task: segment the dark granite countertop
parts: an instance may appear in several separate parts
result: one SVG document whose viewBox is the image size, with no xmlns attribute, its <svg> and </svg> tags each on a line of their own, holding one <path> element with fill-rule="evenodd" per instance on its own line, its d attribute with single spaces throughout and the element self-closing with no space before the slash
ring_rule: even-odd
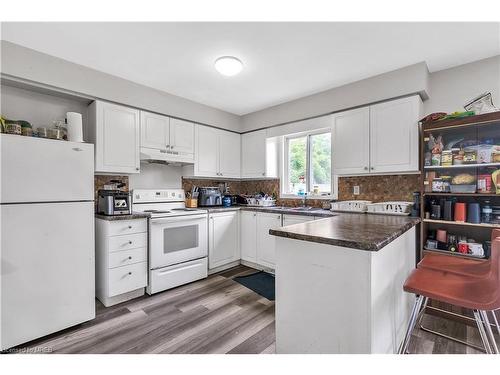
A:
<svg viewBox="0 0 500 375">
<path fill-rule="evenodd" d="M 139 212 L 133 212 L 132 214 L 124 215 L 119 215 L 111 216 L 100 214 L 95 213 L 95 218 L 99 218 L 100 219 L 109 221 L 126 220 L 140 219 L 149 218 L 151 214 Z"/>
<path fill-rule="evenodd" d="M 315 216 L 322 217 L 331 217 L 336 214 L 328 210 L 324 209 L 314 208 L 306 210 L 301 210 L 293 209 L 293 207 L 272 206 L 270 207 L 260 207 L 240 205 L 233 205 L 235 206 L 225 207 L 220 206 L 214 207 L 198 207 L 201 209 L 206 209 L 209 213 L 211 212 L 215 213 L 220 212 L 238 210 L 248 211 L 252 211 L 283 214 L 292 215 Z"/>
<path fill-rule="evenodd" d="M 420 222 L 420 218 L 401 216 L 378 215 L 370 214 L 344 213 L 342 214 L 337 214 L 333 217 L 304 223 L 291 225 L 283 228 L 271 229 L 269 234 L 281 237 L 306 241 L 333 245 L 368 251 L 377 251 L 385 246 Z"/>
</svg>

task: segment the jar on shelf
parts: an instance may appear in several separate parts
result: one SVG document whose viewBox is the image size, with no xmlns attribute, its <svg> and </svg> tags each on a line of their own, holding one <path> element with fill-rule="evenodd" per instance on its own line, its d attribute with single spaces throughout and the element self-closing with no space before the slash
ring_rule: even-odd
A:
<svg viewBox="0 0 500 375">
<path fill-rule="evenodd" d="M 450 166 L 454 163 L 453 162 L 452 150 L 444 150 L 441 155 L 441 166 Z"/>
<path fill-rule="evenodd" d="M 491 223 L 492 219 L 492 215 L 493 211 L 489 201 L 485 201 L 481 211 L 481 222 L 484 223 Z"/>
</svg>

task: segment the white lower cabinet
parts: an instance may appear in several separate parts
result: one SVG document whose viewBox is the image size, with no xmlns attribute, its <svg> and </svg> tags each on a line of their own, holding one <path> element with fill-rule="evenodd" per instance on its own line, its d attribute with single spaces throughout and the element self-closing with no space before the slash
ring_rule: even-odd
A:
<svg viewBox="0 0 500 375">
<path fill-rule="evenodd" d="M 269 230 L 273 228 L 277 228 L 281 226 L 282 218 L 281 214 L 257 212 L 253 211 L 241 211 L 241 260 L 260 266 L 273 269 L 275 268 L 275 237 L 269 234 Z M 293 216 L 291 215 L 282 215 L 285 216 Z"/>
<path fill-rule="evenodd" d="M 123 220 L 107 220 L 96 218 L 95 222 L 96 260 L 96 296 L 106 307 L 111 306 L 142 295 L 147 284 L 147 219 Z"/>
<path fill-rule="evenodd" d="M 241 211 L 241 216 L 240 220 L 241 226 L 240 234 L 241 242 L 241 260 L 257 263 L 257 248 L 256 221 L 256 217 L 257 213 L 250 211 Z"/>
<path fill-rule="evenodd" d="M 240 228 L 238 211 L 227 211 L 229 212 L 213 213 L 209 214 L 209 269 L 215 269 L 232 263 L 240 259 L 240 238 L 239 234 Z"/>
<path fill-rule="evenodd" d="M 273 213 L 257 213 L 256 220 L 257 252 L 257 264 L 265 266 L 274 269 L 275 267 L 275 237 L 269 234 L 269 229 L 278 228 L 281 226 L 282 215 Z"/>
</svg>

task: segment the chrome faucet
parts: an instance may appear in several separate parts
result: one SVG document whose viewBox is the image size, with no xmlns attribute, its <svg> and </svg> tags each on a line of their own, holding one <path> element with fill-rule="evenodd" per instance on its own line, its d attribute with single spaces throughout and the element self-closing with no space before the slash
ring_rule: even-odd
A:
<svg viewBox="0 0 500 375">
<path fill-rule="evenodd" d="M 302 207 L 307 207 L 306 203 L 307 197 L 307 193 L 304 193 L 304 195 L 302 201 Z"/>
</svg>

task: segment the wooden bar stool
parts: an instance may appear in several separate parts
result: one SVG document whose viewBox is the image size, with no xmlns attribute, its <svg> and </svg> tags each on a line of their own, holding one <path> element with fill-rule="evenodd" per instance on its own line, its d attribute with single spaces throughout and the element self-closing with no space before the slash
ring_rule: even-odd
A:
<svg viewBox="0 0 500 375">
<path fill-rule="evenodd" d="M 487 353 L 498 353 L 498 349 L 492 332 L 487 313 L 500 308 L 500 294 L 498 290 L 500 280 L 499 273 L 499 262 L 489 261 L 490 269 L 486 277 L 473 277 L 445 271 L 419 268 L 412 271 L 404 285 L 404 291 L 418 295 L 415 303 L 404 339 L 400 346 L 399 353 L 406 353 L 412 333 L 425 300 L 432 299 L 473 310 L 475 320 L 479 330 L 483 344 Z M 496 240 L 492 242 L 492 255 L 500 251 L 500 241 Z"/>
<path fill-rule="evenodd" d="M 422 269 L 427 269 L 439 271 L 444 271 L 465 276 L 481 278 L 487 277 L 491 269 L 491 263 L 499 262 L 500 252 L 494 251 L 486 262 L 469 258 L 465 258 L 441 254 L 426 254 L 424 258 L 417 264 L 417 268 Z M 420 324 L 420 328 L 426 331 L 461 343 L 470 346 L 481 349 L 475 345 L 469 343 L 424 327 Z M 492 232 L 491 240 L 493 243 L 496 239 L 500 239 L 500 229 L 494 229 Z M 494 311 L 492 311 L 492 317 L 498 333 L 500 336 L 500 325 Z M 419 325 L 423 314 L 427 305 L 428 299 L 426 298 L 423 303 L 421 314 L 418 320 Z M 470 319 L 469 317 L 459 314 L 454 313 L 452 314 L 466 319 Z"/>
</svg>

